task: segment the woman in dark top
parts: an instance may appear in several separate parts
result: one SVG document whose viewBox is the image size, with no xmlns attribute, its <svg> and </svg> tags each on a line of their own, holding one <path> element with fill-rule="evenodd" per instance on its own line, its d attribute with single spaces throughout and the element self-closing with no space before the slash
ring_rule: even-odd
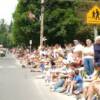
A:
<svg viewBox="0 0 100 100">
<path fill-rule="evenodd" d="M 100 36 L 97 36 L 95 40 L 94 49 L 94 58 L 95 64 L 96 66 L 100 66 Z"/>
</svg>

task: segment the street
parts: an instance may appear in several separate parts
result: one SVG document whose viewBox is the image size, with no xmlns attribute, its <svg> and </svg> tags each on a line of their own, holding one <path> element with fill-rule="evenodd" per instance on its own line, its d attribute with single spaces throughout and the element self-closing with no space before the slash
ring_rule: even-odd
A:
<svg viewBox="0 0 100 100">
<path fill-rule="evenodd" d="M 30 72 L 30 69 L 26 68 L 27 69 L 22 69 L 21 66 L 18 65 L 15 58 L 10 54 L 8 55 L 7 56 L 2 58 L 0 56 L 0 100 L 62 100 L 60 99 L 67 100 L 67 99 L 76 100 L 71 97 L 67 97 L 66 95 L 57 93 L 51 92 L 44 82 L 44 80 L 40 79 L 36 79 L 36 76 L 40 73 L 36 73 Z"/>
<path fill-rule="evenodd" d="M 100 0 L 1 0 L 0 11 L 0 100 L 70 100 L 99 100 L 100 94 L 100 63 Z"/>
</svg>

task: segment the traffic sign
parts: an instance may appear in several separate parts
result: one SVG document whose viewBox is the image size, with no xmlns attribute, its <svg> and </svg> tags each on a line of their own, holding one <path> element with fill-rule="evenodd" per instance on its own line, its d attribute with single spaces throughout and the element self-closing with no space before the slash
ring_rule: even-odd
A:
<svg viewBox="0 0 100 100">
<path fill-rule="evenodd" d="M 95 6 L 91 9 L 90 9 L 86 16 L 86 20 L 87 24 L 96 24 L 94 25 L 99 24 L 100 24 L 100 8 L 97 6 Z"/>
</svg>

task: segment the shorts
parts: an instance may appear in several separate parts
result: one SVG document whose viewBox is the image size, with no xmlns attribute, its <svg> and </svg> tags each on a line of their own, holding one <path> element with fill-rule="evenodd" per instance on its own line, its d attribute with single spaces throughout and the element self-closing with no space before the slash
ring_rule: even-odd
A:
<svg viewBox="0 0 100 100">
<path fill-rule="evenodd" d="M 83 91 L 83 84 L 76 84 L 75 88 L 75 92 L 76 90 L 79 94 L 80 93 Z"/>
</svg>

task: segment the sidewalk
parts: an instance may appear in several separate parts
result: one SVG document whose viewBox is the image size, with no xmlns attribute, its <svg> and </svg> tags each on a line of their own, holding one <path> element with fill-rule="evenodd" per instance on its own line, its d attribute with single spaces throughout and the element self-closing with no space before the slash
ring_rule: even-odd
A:
<svg viewBox="0 0 100 100">
<path fill-rule="evenodd" d="M 76 97 L 74 96 L 68 96 L 62 93 L 60 93 L 52 92 L 46 84 L 43 79 L 35 79 L 37 78 L 33 79 L 33 81 L 35 84 L 38 90 L 40 91 L 41 95 L 46 96 L 44 97 L 48 97 L 52 99 L 50 100 L 68 100 L 68 99 L 72 100 L 76 100 Z M 47 98 L 45 99 L 48 100 Z"/>
</svg>

